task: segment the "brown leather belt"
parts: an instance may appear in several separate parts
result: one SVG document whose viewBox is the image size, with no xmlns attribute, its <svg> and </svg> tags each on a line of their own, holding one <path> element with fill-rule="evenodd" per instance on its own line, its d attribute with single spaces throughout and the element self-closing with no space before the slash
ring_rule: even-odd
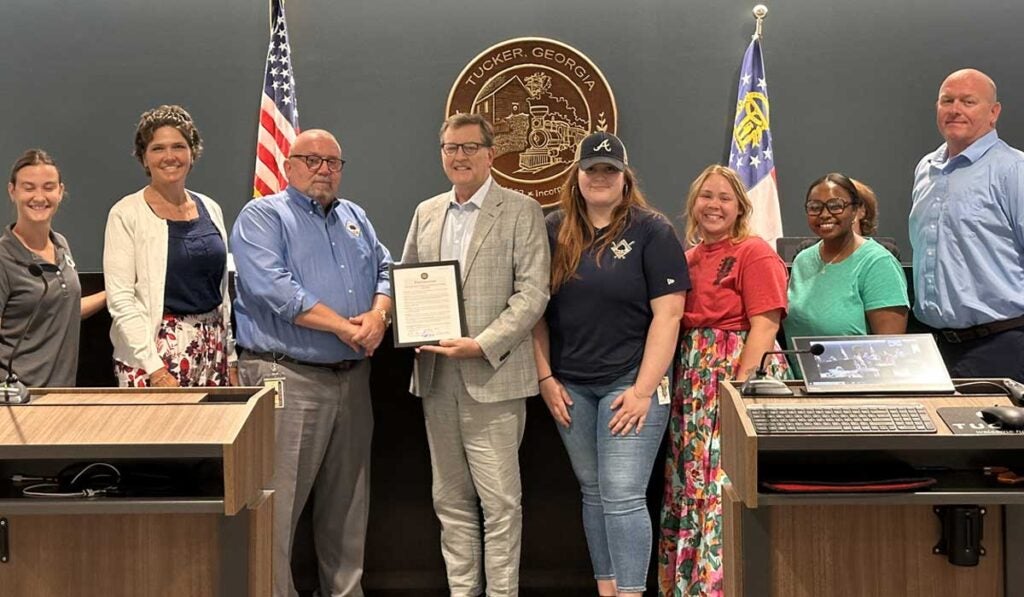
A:
<svg viewBox="0 0 1024 597">
<path fill-rule="evenodd" d="M 962 329 L 943 329 L 938 331 L 942 339 L 950 343 L 963 343 L 987 337 L 1002 332 L 1017 328 L 1024 327 L 1024 316 L 1016 318 L 988 323 Z"/>
<path fill-rule="evenodd" d="M 303 366 L 323 368 L 335 371 L 348 371 L 357 365 L 361 361 L 357 360 L 347 360 L 330 363 L 321 363 L 298 360 L 286 355 L 279 353 L 260 352 L 251 350 L 246 348 L 239 348 L 239 354 L 241 357 L 248 356 L 261 360 L 294 364 Z"/>
</svg>

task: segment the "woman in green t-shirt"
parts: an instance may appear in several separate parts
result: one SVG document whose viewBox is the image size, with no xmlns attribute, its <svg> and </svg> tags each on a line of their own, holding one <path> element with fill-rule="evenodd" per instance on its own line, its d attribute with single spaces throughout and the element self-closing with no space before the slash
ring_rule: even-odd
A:
<svg viewBox="0 0 1024 597">
<path fill-rule="evenodd" d="M 793 262 L 788 292 L 789 312 L 784 326 L 787 338 L 806 336 L 844 336 L 874 334 L 901 334 L 906 332 L 909 305 L 906 279 L 899 263 L 889 251 L 877 242 L 860 234 L 860 221 L 865 215 L 865 199 L 861 194 L 870 190 L 841 173 L 830 173 L 813 182 L 808 191 L 805 206 L 809 228 L 822 240 L 797 255 Z"/>
</svg>

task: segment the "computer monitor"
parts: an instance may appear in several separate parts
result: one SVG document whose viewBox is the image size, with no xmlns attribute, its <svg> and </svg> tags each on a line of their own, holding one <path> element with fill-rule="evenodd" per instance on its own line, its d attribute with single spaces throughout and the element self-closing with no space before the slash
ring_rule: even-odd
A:
<svg viewBox="0 0 1024 597">
<path fill-rule="evenodd" d="M 906 334 L 899 335 L 838 336 L 828 337 L 798 337 L 791 339 L 795 349 L 808 350 L 812 344 L 821 344 L 825 350 L 819 355 L 799 354 L 798 360 L 809 394 L 833 393 L 952 393 L 955 389 L 933 338 L 930 334 Z"/>
</svg>

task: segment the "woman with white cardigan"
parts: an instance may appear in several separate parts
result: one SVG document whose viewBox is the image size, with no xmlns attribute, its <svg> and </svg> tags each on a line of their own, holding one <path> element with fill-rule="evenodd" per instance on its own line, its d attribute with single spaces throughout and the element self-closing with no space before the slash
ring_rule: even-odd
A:
<svg viewBox="0 0 1024 597">
<path fill-rule="evenodd" d="M 141 387 L 212 386 L 234 384 L 237 376 L 230 322 L 230 300 L 228 294 L 227 237 L 220 207 L 210 198 L 185 188 L 186 177 L 202 150 L 202 141 L 189 113 L 179 106 L 165 105 L 142 113 L 135 137 L 134 152 L 150 179 L 149 185 L 115 203 L 108 216 L 103 259 L 108 308 L 114 321 L 111 330 L 115 371 L 120 386 Z"/>
</svg>

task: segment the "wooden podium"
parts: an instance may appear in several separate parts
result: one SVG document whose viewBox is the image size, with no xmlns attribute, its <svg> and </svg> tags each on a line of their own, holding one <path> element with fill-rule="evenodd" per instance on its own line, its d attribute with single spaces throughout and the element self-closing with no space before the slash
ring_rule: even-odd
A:
<svg viewBox="0 0 1024 597">
<path fill-rule="evenodd" d="M 732 483 L 724 490 L 724 548 L 726 596 L 789 597 L 905 596 L 912 597 L 1013 597 L 1024 595 L 1024 485 L 998 486 L 985 479 L 982 467 L 1024 463 L 1024 435 L 953 435 L 936 412 L 936 408 L 1011 404 L 1003 394 L 955 396 L 803 396 L 801 382 L 789 382 L 795 397 L 742 396 L 730 383 L 724 386 L 721 430 L 722 464 Z M 757 435 L 746 411 L 749 404 L 830 404 L 922 403 L 939 432 L 931 434 L 850 435 Z M 907 493 L 782 494 L 769 492 L 760 485 L 774 471 L 784 471 L 794 479 L 811 467 L 830 466 L 841 472 L 879 459 L 903 461 L 939 481 L 930 490 Z M 933 550 L 944 533 L 936 508 L 956 505 L 981 508 L 983 554 L 975 567 L 956 566 Z"/>
<path fill-rule="evenodd" d="M 30 405 L 0 405 L 0 595 L 7 597 L 267 596 L 271 594 L 271 530 L 274 427 L 273 390 L 258 388 L 207 388 L 199 389 L 69 389 L 33 390 Z M 183 495 L 167 495 L 178 485 L 167 484 L 157 498 L 129 488 L 122 497 L 23 497 L 22 490 L 28 483 L 13 483 L 12 475 L 53 477 L 70 463 L 102 462 L 133 471 L 142 479 L 185 469 L 190 475 L 182 484 L 192 488 Z"/>
</svg>

